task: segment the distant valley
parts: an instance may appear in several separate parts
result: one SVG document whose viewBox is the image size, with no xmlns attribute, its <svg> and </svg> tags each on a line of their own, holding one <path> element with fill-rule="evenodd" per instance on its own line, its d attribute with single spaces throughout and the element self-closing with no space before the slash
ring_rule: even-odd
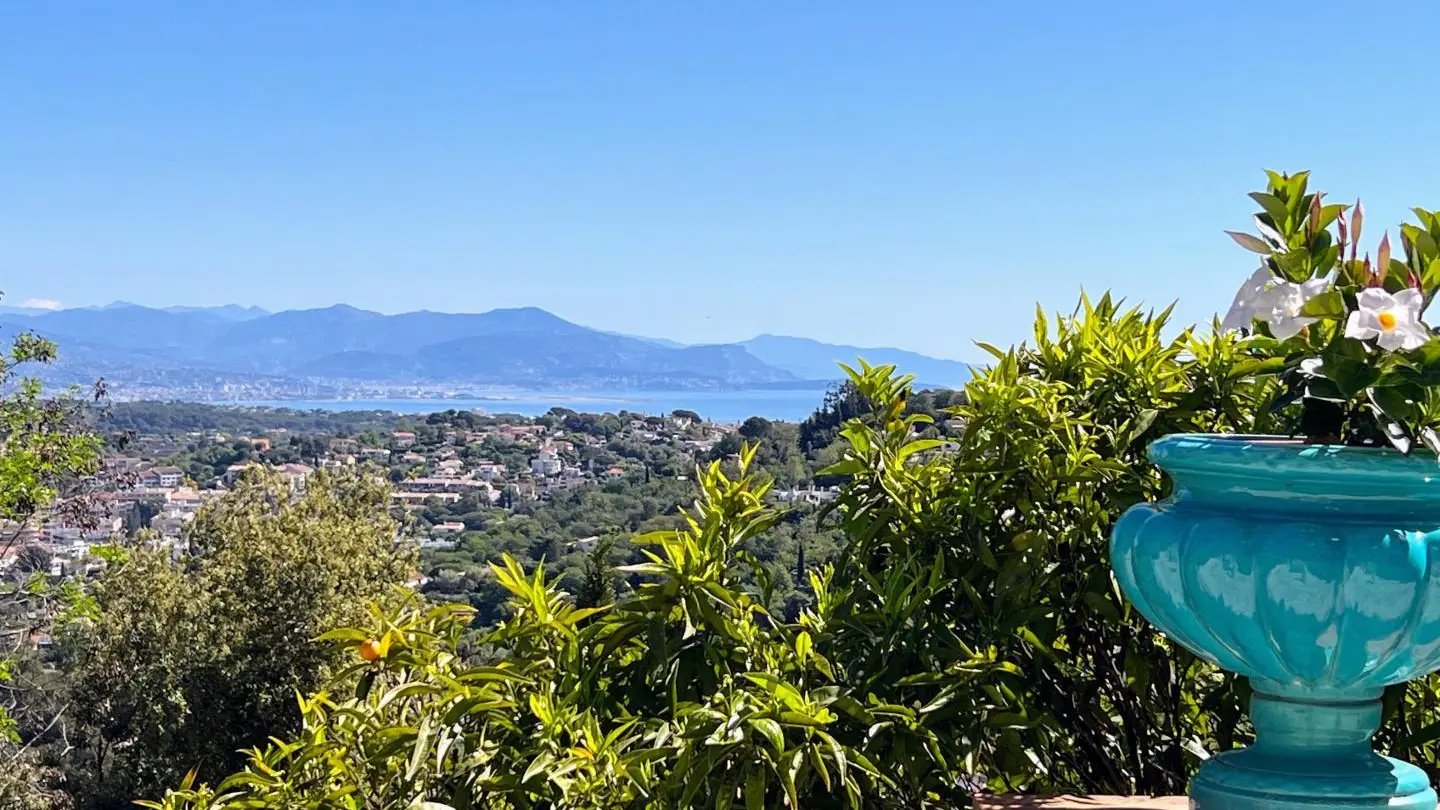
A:
<svg viewBox="0 0 1440 810">
<path fill-rule="evenodd" d="M 970 379 L 969 365 L 900 350 L 827 344 L 805 338 L 764 335 L 734 344 L 685 345 L 662 339 L 617 334 L 575 324 L 539 308 L 499 309 L 474 315 L 423 311 L 388 315 L 341 305 L 320 309 L 274 312 L 236 306 L 155 308 L 119 303 L 105 307 L 48 311 L 0 308 L 0 330 L 36 332 L 59 343 L 61 360 L 46 372 L 51 382 L 84 383 L 103 376 L 117 398 L 164 398 L 217 401 L 466 395 L 470 391 L 509 389 L 540 391 L 725 391 L 773 388 L 821 388 L 841 376 L 836 363 L 863 357 L 871 363 L 894 363 L 929 386 L 955 386 Z"/>
</svg>

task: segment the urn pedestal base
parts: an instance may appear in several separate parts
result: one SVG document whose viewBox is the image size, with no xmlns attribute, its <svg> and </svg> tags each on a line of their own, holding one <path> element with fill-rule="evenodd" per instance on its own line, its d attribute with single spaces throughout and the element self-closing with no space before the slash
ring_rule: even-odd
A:
<svg viewBox="0 0 1440 810">
<path fill-rule="evenodd" d="M 1250 748 L 1221 754 L 1206 762 L 1189 784 L 1193 810 L 1395 810 L 1437 810 L 1437 797 L 1424 771 L 1413 765 L 1374 753 L 1369 742 L 1382 717 L 1379 698 L 1358 700 L 1313 700 L 1302 697 L 1269 695 L 1257 692 L 1252 699 L 1251 712 L 1257 731 L 1257 743 Z"/>
<path fill-rule="evenodd" d="M 1326 773 L 1309 772 L 1293 767 L 1295 761 L 1280 761 L 1248 749 L 1218 756 L 1207 762 L 1190 782 L 1191 807 L 1195 810 L 1357 810 L 1365 808 L 1400 810 L 1436 810 L 1437 797 L 1424 772 L 1414 765 L 1373 753 L 1354 762 L 1333 763 Z M 1325 766 L 1324 760 L 1305 760 L 1305 764 Z"/>
<path fill-rule="evenodd" d="M 1196 810 L 1355 810 L 1377 808 L 1436 810 L 1436 794 L 1420 768 L 1373 753 L 1370 741 L 1381 721 L 1381 697 L 1386 689 L 1440 671 L 1440 467 L 1430 453 L 1405 454 L 1374 448 L 1307 444 L 1279 437 L 1171 435 L 1150 444 L 1149 457 L 1171 477 L 1173 494 L 1160 502 L 1132 506 L 1113 528 L 1110 553 L 1116 580 L 1135 608 L 1174 641 L 1214 665 L 1247 678 L 1253 690 L 1251 713 L 1257 737 L 1254 747 L 1210 758 L 1192 781 L 1190 795 Z"/>
</svg>

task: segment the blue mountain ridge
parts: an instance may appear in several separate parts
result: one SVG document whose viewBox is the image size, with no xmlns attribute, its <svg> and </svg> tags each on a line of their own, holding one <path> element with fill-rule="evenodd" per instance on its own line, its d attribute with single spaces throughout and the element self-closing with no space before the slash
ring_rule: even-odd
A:
<svg viewBox="0 0 1440 810">
<path fill-rule="evenodd" d="M 63 369 L 74 378 L 101 377 L 122 381 L 138 369 L 176 379 L 194 378 L 194 385 L 224 385 L 230 376 L 379 384 L 448 383 L 540 389 L 686 389 L 735 390 L 759 387 L 818 387 L 842 376 L 835 362 L 853 362 L 858 354 L 873 363 L 893 362 L 931 385 L 959 385 L 969 378 L 968 365 L 895 349 L 869 349 L 767 334 L 736 344 L 691 345 L 601 331 L 570 322 L 540 308 L 524 307 L 470 314 L 421 311 L 387 315 L 344 305 L 273 313 L 239 306 L 154 308 L 120 302 L 104 307 L 40 312 L 0 312 L 0 329 L 35 331 L 59 343 Z"/>
</svg>

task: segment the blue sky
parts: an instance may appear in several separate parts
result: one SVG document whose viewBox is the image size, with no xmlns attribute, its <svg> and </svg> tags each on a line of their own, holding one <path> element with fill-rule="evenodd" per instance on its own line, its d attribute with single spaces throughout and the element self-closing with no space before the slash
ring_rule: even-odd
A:
<svg viewBox="0 0 1440 810">
<path fill-rule="evenodd" d="M 47 298 L 75 307 L 122 299 L 150 305 L 242 303 L 280 309 L 347 303 L 383 311 L 472 311 L 533 304 L 589 326 L 694 341 L 729 341 L 768 331 L 971 359 L 974 339 L 1007 344 L 1027 336 L 1035 303 L 1069 309 L 1082 287 L 1159 305 L 1179 300 L 1179 317 L 1199 320 L 1224 307 L 1253 264 L 1221 231 L 1246 226 L 1262 168 L 1308 169 L 1338 198 L 1365 196 L 1372 236 L 1414 204 L 1440 208 L 1439 114 L 1434 98 L 1440 6 L 1432 2 L 785 2 L 268 2 L 68 2 L 0 3 L 0 284 L 8 304 Z"/>
</svg>

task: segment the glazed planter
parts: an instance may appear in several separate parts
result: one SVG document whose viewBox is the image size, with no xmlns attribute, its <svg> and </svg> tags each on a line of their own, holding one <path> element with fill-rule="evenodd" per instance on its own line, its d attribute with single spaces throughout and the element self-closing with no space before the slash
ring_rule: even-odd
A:
<svg viewBox="0 0 1440 810">
<path fill-rule="evenodd" d="M 1147 619 L 1194 654 L 1249 679 L 1254 691 L 1250 712 L 1258 736 L 1254 746 L 1207 759 L 1189 786 L 1192 806 L 1198 810 L 1237 810 L 1383 807 L 1434 810 L 1437 796 L 1419 767 L 1374 753 L 1370 741 L 1380 721 L 1383 688 L 1427 675 L 1440 667 L 1440 463 L 1427 452 L 1407 457 L 1387 450 L 1311 445 L 1269 437 L 1177 435 L 1153 443 L 1149 457 L 1173 477 L 1174 495 L 1163 502 L 1132 507 L 1116 525 L 1111 539 L 1112 567 L 1125 594 Z"/>
</svg>

